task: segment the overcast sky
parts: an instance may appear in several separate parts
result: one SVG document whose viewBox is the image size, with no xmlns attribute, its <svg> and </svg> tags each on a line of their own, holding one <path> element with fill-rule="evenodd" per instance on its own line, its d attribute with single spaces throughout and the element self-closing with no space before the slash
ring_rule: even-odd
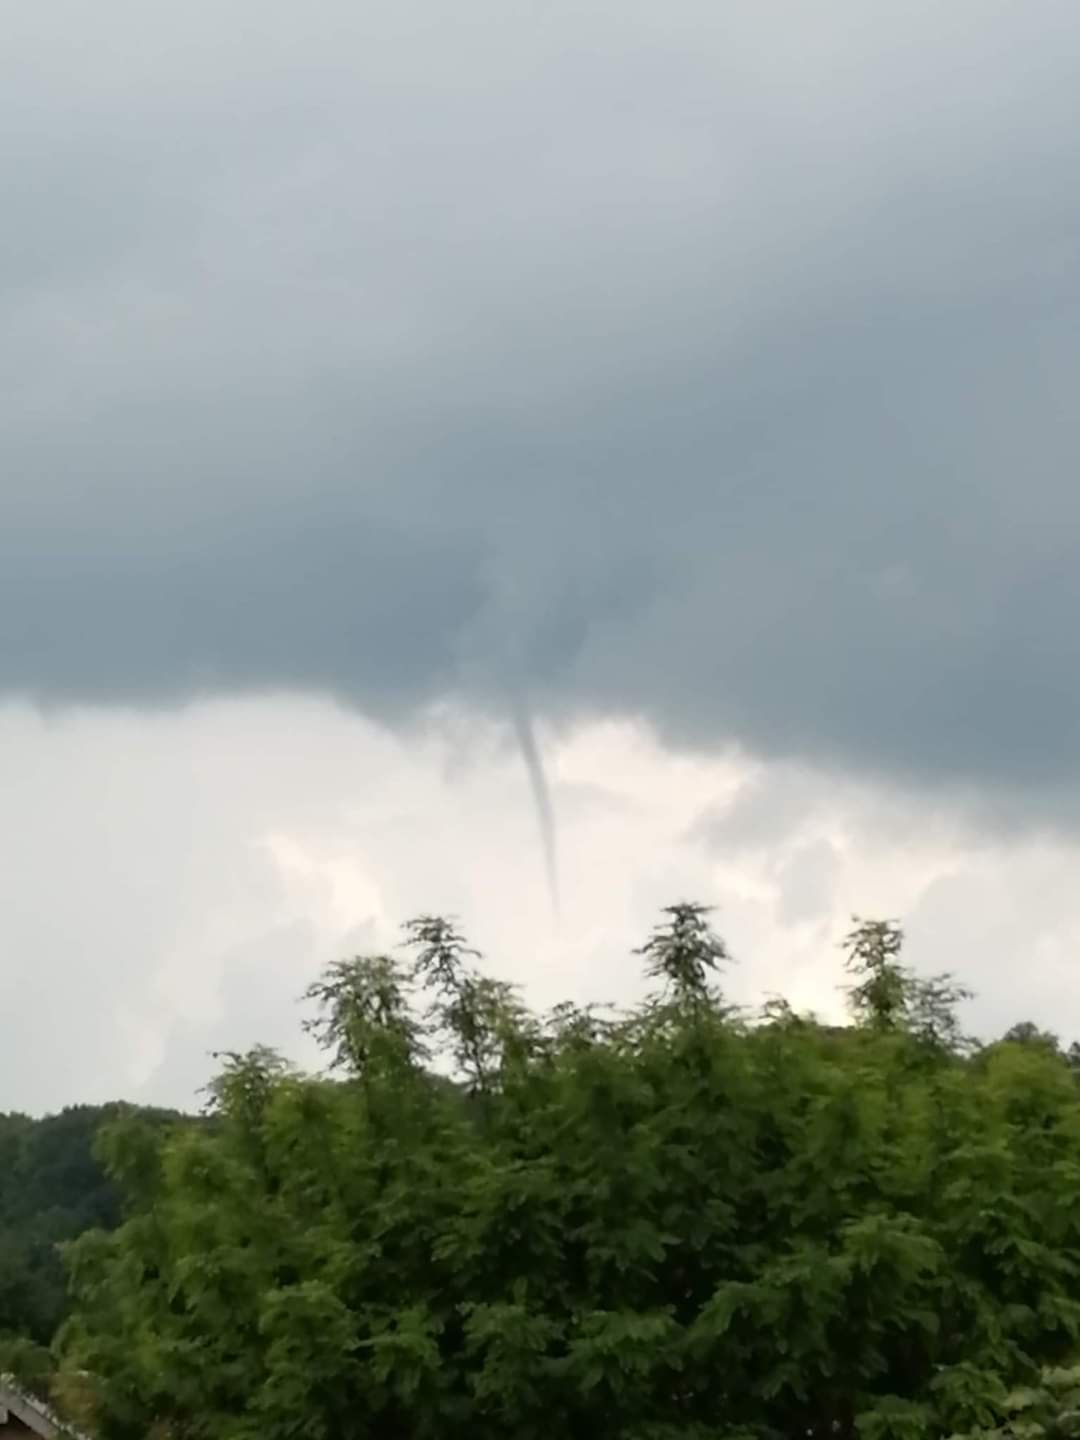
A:
<svg viewBox="0 0 1080 1440">
<path fill-rule="evenodd" d="M 1072 0 L 536 0 L 317 0 L 303 7 L 280 0 L 57 0 L 10 8 L 0 58 L 0 928 L 0 1110 L 124 1094 L 187 1103 L 209 1072 L 208 1050 L 263 1039 L 297 1049 L 295 994 L 342 949 L 385 944 L 416 909 L 449 908 L 537 1001 L 636 994 L 630 949 L 662 902 L 689 893 L 713 902 L 740 962 L 730 984 L 746 1001 L 781 988 L 800 1004 L 835 1007 L 839 938 L 853 909 L 902 916 L 916 963 L 952 967 L 981 992 L 972 1017 L 985 1030 L 1027 1015 L 1080 1035 L 1073 967 L 1080 924 L 1080 256 L 1080 11 Z M 561 911 L 555 915 L 513 717 L 526 708 L 542 741 L 558 835 Z"/>
</svg>

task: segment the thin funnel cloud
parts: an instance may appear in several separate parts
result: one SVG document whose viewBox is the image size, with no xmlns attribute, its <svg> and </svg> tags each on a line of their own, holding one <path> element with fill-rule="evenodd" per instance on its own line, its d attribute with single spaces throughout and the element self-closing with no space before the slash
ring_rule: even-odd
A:
<svg viewBox="0 0 1080 1440">
<path fill-rule="evenodd" d="M 520 752 L 528 775 L 542 847 L 546 877 L 553 908 L 557 915 L 560 908 L 560 893 L 558 867 L 557 830 L 550 788 L 531 712 L 523 693 L 518 690 L 512 698 L 511 706 L 513 723 Z"/>
</svg>

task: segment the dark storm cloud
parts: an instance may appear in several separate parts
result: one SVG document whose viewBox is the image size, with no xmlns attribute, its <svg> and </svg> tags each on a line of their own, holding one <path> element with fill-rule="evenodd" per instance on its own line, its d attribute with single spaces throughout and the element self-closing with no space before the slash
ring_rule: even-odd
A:
<svg viewBox="0 0 1080 1440">
<path fill-rule="evenodd" d="M 492 704 L 520 680 L 548 712 L 629 711 L 694 745 L 735 738 L 761 750 L 887 770 L 1043 786 L 1078 769 L 1080 722 L 1080 258 L 1080 14 L 1071 3 L 794 3 L 508 4 L 189 4 L 166 18 L 120 0 L 93 8 L 70 2 L 22 16 L 1 61 L 13 119 L 0 144 L 7 212 L 0 250 L 0 686 L 47 702 L 80 699 L 152 703 L 210 690 L 285 686 L 326 691 L 387 715 L 455 690 Z"/>
</svg>

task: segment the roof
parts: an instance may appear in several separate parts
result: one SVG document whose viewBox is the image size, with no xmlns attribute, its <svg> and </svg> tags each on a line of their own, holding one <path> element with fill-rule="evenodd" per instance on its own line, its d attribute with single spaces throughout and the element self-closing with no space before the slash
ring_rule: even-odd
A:
<svg viewBox="0 0 1080 1440">
<path fill-rule="evenodd" d="M 0 1421 L 6 1420 L 9 1414 L 26 1426 L 32 1434 L 47 1440 L 90 1440 L 84 1434 L 67 1425 L 42 1401 L 25 1391 L 9 1376 L 0 1376 Z"/>
</svg>

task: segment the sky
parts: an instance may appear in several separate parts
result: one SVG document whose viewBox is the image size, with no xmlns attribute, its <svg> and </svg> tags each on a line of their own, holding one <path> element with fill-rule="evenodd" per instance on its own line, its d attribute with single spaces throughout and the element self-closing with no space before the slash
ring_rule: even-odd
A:
<svg viewBox="0 0 1080 1440">
<path fill-rule="evenodd" d="M 1080 921 L 1080 483 L 1080 191 L 1080 12 L 1070 0 L 725 0 L 364 1 L 202 0 L 160 8 L 125 0 L 58 0 L 6 16 L 0 143 L 0 638 L 0 1109 L 42 1109 L 118 1096 L 189 1105 L 212 1071 L 211 1051 L 267 1041 L 306 1061 L 297 996 L 329 959 L 395 942 L 401 922 L 421 910 L 449 910 L 536 1004 L 640 995 L 634 949 L 664 903 L 689 895 L 710 903 L 736 957 L 728 988 L 746 1005 L 775 990 L 820 1013 L 839 1013 L 840 941 L 854 912 L 902 918 L 914 965 L 953 969 L 978 992 L 969 1017 L 981 1034 L 1025 1017 L 1080 1036 L 1072 962 Z M 559 904 L 554 905 L 541 831 L 550 806 Z M 539 793 L 525 763 L 534 737 L 547 778 Z"/>
</svg>

